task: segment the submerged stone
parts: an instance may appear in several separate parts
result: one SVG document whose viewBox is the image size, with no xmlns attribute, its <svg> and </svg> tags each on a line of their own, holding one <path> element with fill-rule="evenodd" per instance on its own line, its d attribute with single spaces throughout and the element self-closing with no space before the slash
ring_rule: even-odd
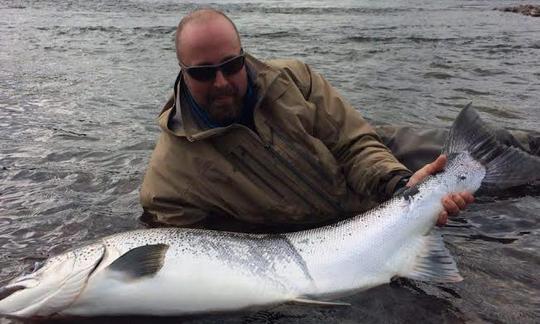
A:
<svg viewBox="0 0 540 324">
<path fill-rule="evenodd" d="M 506 12 L 512 12 L 530 16 L 535 17 L 540 17 L 540 5 L 532 5 L 528 4 L 526 5 L 522 5 L 510 7 L 497 8 L 496 10 L 498 10 Z"/>
</svg>

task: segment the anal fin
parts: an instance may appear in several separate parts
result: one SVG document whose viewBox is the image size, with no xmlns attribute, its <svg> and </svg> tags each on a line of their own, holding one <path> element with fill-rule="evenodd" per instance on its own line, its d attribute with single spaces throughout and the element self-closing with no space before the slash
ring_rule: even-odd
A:
<svg viewBox="0 0 540 324">
<path fill-rule="evenodd" d="M 448 250 L 445 246 L 440 231 L 433 229 L 424 239 L 423 251 L 417 256 L 413 269 L 409 273 L 401 274 L 401 276 L 416 280 L 444 283 L 451 282 L 458 282 L 463 280 L 456 265 L 455 261 Z"/>
</svg>

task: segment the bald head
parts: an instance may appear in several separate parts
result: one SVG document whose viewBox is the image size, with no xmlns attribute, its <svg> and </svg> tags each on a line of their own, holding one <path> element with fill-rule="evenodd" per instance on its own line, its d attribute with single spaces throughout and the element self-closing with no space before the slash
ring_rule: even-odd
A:
<svg viewBox="0 0 540 324">
<path fill-rule="evenodd" d="M 196 46 L 200 43 L 201 37 L 209 38 L 210 37 L 224 37 L 229 41 L 234 42 L 235 46 L 241 47 L 240 37 L 237 29 L 234 23 L 221 11 L 209 8 L 198 9 L 190 13 L 183 18 L 178 25 L 176 32 L 175 44 L 178 61 L 188 64 L 183 60 L 185 56 L 186 48 L 192 46 Z"/>
<path fill-rule="evenodd" d="M 194 77 L 186 67 L 194 69 L 198 66 L 220 65 L 235 58 L 241 58 L 242 49 L 237 29 L 231 20 L 221 12 L 213 9 L 201 9 L 193 12 L 183 18 L 178 27 L 176 38 L 176 48 L 177 58 L 183 67 L 182 72 L 184 84 L 195 101 L 201 108 L 207 112 L 211 120 L 223 124 L 228 124 L 238 119 L 242 112 L 243 100 L 247 90 L 248 82 L 247 70 L 243 60 L 235 62 L 242 62 L 242 66 L 235 72 L 226 72 L 220 68 L 214 68 L 215 74 L 206 80 Z"/>
</svg>

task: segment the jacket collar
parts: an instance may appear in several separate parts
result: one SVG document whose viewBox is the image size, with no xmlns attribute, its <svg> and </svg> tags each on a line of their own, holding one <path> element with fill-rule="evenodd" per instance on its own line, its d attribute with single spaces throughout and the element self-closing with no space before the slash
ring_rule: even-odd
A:
<svg viewBox="0 0 540 324">
<path fill-rule="evenodd" d="M 239 127 L 235 124 L 224 127 L 219 127 L 207 129 L 203 129 L 196 123 L 195 119 L 186 103 L 186 98 L 183 98 L 181 88 L 186 86 L 183 80 L 182 73 L 179 73 L 174 88 L 174 98 L 168 102 L 160 114 L 158 121 L 161 128 L 165 131 L 180 137 L 185 137 L 190 141 L 200 140 L 223 133 L 232 128 Z M 263 101 L 267 103 L 273 102 L 281 96 L 287 89 L 290 85 L 290 81 L 286 78 L 281 70 L 256 59 L 252 56 L 246 53 L 246 63 L 248 68 L 248 72 L 254 81 L 254 88 L 258 95 L 258 99 L 254 109 L 254 115 L 259 110 Z"/>
</svg>

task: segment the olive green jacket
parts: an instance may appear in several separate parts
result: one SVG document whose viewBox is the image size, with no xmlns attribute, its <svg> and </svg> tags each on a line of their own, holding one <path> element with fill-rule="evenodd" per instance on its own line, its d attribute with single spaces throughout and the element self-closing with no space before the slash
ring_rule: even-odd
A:
<svg viewBox="0 0 540 324">
<path fill-rule="evenodd" d="M 200 129 L 179 91 L 184 82 L 177 82 L 175 93 L 162 110 L 158 120 L 162 131 L 150 160 L 140 193 L 142 205 L 146 213 L 152 215 L 154 222 L 179 226 L 201 223 L 207 218 L 262 224 L 318 224 L 349 216 L 373 207 L 384 196 L 391 194 L 397 181 L 404 172 L 409 172 L 380 141 L 373 129 L 350 104 L 346 102 L 326 80 L 307 65 L 295 60 L 277 60 L 264 63 L 248 55 L 247 62 L 258 97 L 254 110 L 255 131 L 239 124 L 209 129 Z"/>
</svg>

